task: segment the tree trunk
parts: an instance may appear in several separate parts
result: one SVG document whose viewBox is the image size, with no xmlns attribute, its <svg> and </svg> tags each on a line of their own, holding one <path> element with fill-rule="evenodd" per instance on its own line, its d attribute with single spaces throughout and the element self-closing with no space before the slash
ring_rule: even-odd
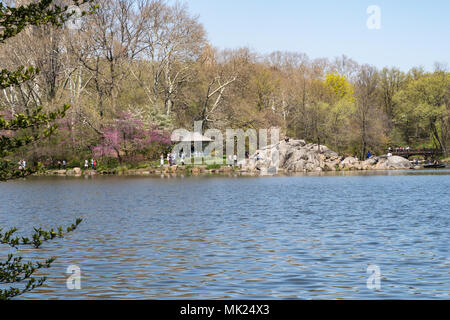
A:
<svg viewBox="0 0 450 320">
<path fill-rule="evenodd" d="M 169 98 L 167 98 L 165 102 L 166 108 L 166 112 L 168 116 L 169 116 L 172 110 L 173 104 L 172 100 Z"/>
</svg>

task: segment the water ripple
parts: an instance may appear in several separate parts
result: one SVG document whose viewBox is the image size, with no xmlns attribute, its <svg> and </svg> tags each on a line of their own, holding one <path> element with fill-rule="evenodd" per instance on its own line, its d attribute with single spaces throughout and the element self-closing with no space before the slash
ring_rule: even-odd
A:
<svg viewBox="0 0 450 320">
<path fill-rule="evenodd" d="M 39 251 L 26 249 L 19 252 L 28 258 L 59 257 L 47 274 L 49 280 L 45 286 L 22 297 L 28 299 L 238 299 L 395 299 L 450 298 L 449 228 L 450 172 L 438 174 L 396 173 L 369 175 L 306 176 L 262 178 L 210 178 L 158 179 L 131 177 L 96 177 L 92 179 L 72 179 L 44 178 L 0 184 L 0 217 L 2 227 L 19 226 L 23 233 L 30 232 L 33 226 L 52 227 L 71 223 L 79 216 L 85 220 L 77 231 L 63 239 L 48 243 Z M 66 290 L 66 267 L 73 264 L 80 266 L 82 271 L 82 289 L 77 291 Z M 376 264 L 381 268 L 381 291 L 367 290 L 367 265 Z M 0 258 L 4 258 L 10 250 L 0 246 Z"/>
</svg>

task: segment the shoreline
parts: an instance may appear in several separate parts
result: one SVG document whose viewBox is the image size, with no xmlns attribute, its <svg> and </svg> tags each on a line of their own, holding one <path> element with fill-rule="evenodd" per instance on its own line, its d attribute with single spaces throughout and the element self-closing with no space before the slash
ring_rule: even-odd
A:
<svg viewBox="0 0 450 320">
<path fill-rule="evenodd" d="M 75 177 L 98 176 L 133 176 L 150 177 L 173 176 L 248 176 L 253 177 L 276 176 L 301 176 L 305 175 L 318 176 L 326 174 L 353 173 L 367 173 L 409 171 L 432 172 L 440 169 L 429 169 L 421 167 L 416 167 L 408 169 L 364 169 L 348 168 L 333 170 L 295 172 L 280 169 L 275 173 L 268 173 L 261 170 L 250 170 L 237 167 L 233 168 L 226 166 L 215 169 L 209 169 L 205 166 L 192 167 L 172 166 L 173 167 L 155 168 L 152 167 L 139 169 L 125 169 L 119 170 L 115 169 L 98 171 L 99 170 L 82 170 L 78 168 L 63 170 L 47 170 L 43 172 L 39 172 L 31 175 L 37 177 Z M 447 168 L 441 168 L 440 170 L 450 169 L 447 163 Z"/>
</svg>

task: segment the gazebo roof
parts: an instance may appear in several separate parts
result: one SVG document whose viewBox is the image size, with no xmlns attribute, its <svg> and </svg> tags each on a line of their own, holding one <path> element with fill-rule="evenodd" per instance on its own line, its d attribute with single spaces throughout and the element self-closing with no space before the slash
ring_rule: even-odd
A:
<svg viewBox="0 0 450 320">
<path fill-rule="evenodd" d="M 177 142 L 209 142 L 213 141 L 213 140 L 205 136 L 204 136 L 198 132 L 187 132 L 185 133 L 176 133 L 173 135 L 171 140 Z"/>
</svg>

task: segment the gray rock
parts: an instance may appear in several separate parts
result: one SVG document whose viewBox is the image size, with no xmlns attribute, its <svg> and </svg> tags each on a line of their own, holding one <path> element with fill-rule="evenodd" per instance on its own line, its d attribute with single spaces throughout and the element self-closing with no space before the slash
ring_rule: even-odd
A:
<svg viewBox="0 0 450 320">
<path fill-rule="evenodd" d="M 348 157 L 341 161 L 340 163 L 340 167 L 343 169 L 349 169 L 353 168 L 357 165 L 359 164 L 359 160 L 357 158 L 353 157 Z"/>
<path fill-rule="evenodd" d="M 377 164 L 378 162 L 378 158 L 376 157 L 372 157 L 363 162 L 363 165 L 366 166 L 373 166 Z"/>
<path fill-rule="evenodd" d="M 268 146 L 260 150 L 250 157 L 249 161 L 243 161 L 239 163 L 243 169 L 252 172 L 256 171 L 263 172 L 274 172 L 273 168 L 278 168 L 285 172 L 309 172 L 336 171 L 337 168 L 348 170 L 380 170 L 407 169 L 411 168 L 411 164 L 407 159 L 400 157 L 372 157 L 364 161 L 360 161 L 354 157 L 348 157 L 341 161 L 342 157 L 337 153 L 325 146 L 314 144 L 308 144 L 303 140 L 292 140 L 289 142 L 281 141 L 280 143 Z M 260 161 L 255 160 L 257 153 L 259 153 Z"/>
<path fill-rule="evenodd" d="M 242 164 L 245 169 L 252 171 L 255 169 L 266 172 L 264 169 L 275 168 L 279 168 L 287 172 L 317 172 L 334 170 L 339 158 L 338 154 L 325 146 L 319 146 L 316 144 L 308 144 L 303 140 L 292 140 L 289 142 L 281 141 L 280 143 L 269 146 L 258 151 L 250 157 L 248 163 L 244 162 Z M 258 162 L 256 159 L 256 153 L 259 153 L 260 159 Z M 269 170 L 271 173 L 273 170 Z"/>
<path fill-rule="evenodd" d="M 405 169 L 409 169 L 413 166 L 412 165 L 409 160 L 406 159 L 402 157 L 396 156 L 392 156 L 388 157 L 380 157 L 378 162 L 374 167 L 374 169 L 381 170 L 394 170 Z"/>
<path fill-rule="evenodd" d="M 410 161 L 402 157 L 398 156 L 390 156 L 392 157 L 388 157 L 388 163 L 391 168 L 396 169 L 409 169 L 411 168 L 411 164 Z"/>
</svg>

